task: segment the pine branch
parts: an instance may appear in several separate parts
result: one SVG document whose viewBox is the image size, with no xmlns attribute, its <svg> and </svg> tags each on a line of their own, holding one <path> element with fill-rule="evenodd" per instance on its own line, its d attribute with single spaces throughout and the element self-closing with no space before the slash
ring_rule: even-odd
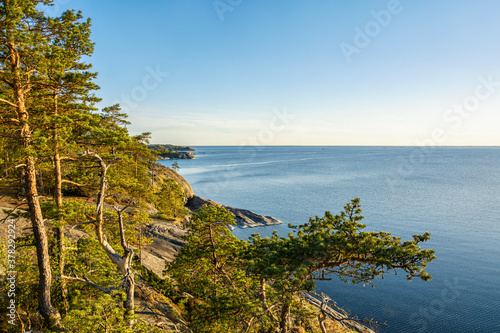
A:
<svg viewBox="0 0 500 333">
<path fill-rule="evenodd" d="M 92 221 L 90 221 L 78 223 L 72 226 L 70 229 L 73 229 L 77 227 L 77 226 L 90 224 L 94 224 L 97 222 L 94 220 Z"/>
<path fill-rule="evenodd" d="M 16 249 L 24 247 L 29 247 L 36 246 L 36 244 L 34 243 L 29 243 L 31 244 L 26 244 L 16 245 L 15 249 L 16 247 Z"/>
</svg>

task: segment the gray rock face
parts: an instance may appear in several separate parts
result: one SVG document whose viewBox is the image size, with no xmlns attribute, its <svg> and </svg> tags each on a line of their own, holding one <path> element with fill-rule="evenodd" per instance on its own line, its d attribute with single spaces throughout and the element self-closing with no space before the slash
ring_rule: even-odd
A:
<svg viewBox="0 0 500 333">
<path fill-rule="evenodd" d="M 282 222 L 275 218 L 270 216 L 263 216 L 249 210 L 241 209 L 223 205 L 218 204 L 214 201 L 205 199 L 197 196 L 192 196 L 188 201 L 185 206 L 194 212 L 199 209 L 204 205 L 217 205 L 222 207 L 226 209 L 235 216 L 235 219 L 238 227 L 245 229 L 246 228 L 274 225 L 281 224 Z"/>
<path fill-rule="evenodd" d="M 169 262 L 173 261 L 175 257 L 185 243 L 185 241 L 181 238 L 186 234 L 186 230 L 174 223 L 165 222 L 161 220 L 153 219 L 153 223 L 149 225 L 145 225 L 143 231 L 144 234 L 152 239 L 153 243 L 147 246 L 143 252 L 142 257 L 142 262 L 145 267 L 164 279 L 163 271 L 165 267 L 165 262 Z"/>
<path fill-rule="evenodd" d="M 185 206 L 193 212 L 197 211 L 198 209 L 202 208 L 203 205 L 215 205 L 222 206 L 214 201 L 202 198 L 198 196 L 195 195 L 188 199 L 188 200 Z"/>
<path fill-rule="evenodd" d="M 241 228 L 251 228 L 255 227 L 282 224 L 282 222 L 275 218 L 270 216 L 263 216 L 251 211 L 227 206 L 222 206 L 225 208 L 235 216 L 236 221 L 237 225 Z"/>
</svg>

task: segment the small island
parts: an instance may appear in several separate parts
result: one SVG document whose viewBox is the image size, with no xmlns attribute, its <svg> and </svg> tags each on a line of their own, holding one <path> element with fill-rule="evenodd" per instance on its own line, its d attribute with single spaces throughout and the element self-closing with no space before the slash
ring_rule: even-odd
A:
<svg viewBox="0 0 500 333">
<path fill-rule="evenodd" d="M 148 147 L 151 150 L 155 151 L 158 155 L 158 159 L 196 159 L 196 155 L 192 152 L 197 151 L 193 148 L 188 146 L 181 146 L 169 144 L 149 144 Z"/>
</svg>

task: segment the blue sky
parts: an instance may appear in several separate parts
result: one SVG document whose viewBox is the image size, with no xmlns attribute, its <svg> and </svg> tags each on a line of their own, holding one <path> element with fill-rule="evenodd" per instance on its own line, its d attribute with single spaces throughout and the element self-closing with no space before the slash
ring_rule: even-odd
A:
<svg viewBox="0 0 500 333">
<path fill-rule="evenodd" d="M 85 17 L 92 17 L 92 38 L 97 45 L 91 61 L 99 75 L 101 108 L 119 102 L 132 120 L 131 133 L 152 132 L 152 142 L 191 145 L 418 145 L 423 143 L 441 145 L 500 145 L 500 20 L 500 2 L 492 0 L 468 1 L 392 0 L 388 1 L 276 0 L 160 0 L 143 1 L 119 0 L 58 0 L 48 13 L 57 14 L 68 8 L 81 9 Z"/>
</svg>

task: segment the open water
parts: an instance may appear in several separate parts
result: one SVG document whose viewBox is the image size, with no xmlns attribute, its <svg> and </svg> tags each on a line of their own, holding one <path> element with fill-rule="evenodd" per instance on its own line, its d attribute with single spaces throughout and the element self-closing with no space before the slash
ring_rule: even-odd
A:
<svg viewBox="0 0 500 333">
<path fill-rule="evenodd" d="M 254 231 L 269 236 L 274 228 L 284 237 L 289 232 L 287 224 L 305 224 L 310 216 L 321 215 L 327 210 L 337 214 L 351 198 L 360 197 L 367 230 L 383 230 L 407 240 L 415 233 L 431 232 L 431 239 L 422 246 L 435 249 L 437 258 L 426 270 L 433 276 L 432 282 L 424 282 L 417 279 L 409 283 L 403 271 L 396 276 L 392 273 L 374 281 L 375 288 L 342 283 L 336 280 L 318 283 L 318 290 L 329 294 L 338 304 L 360 318 L 371 318 L 388 324 L 389 328 L 378 328 L 382 332 L 454 332 L 500 332 L 500 148 L 496 147 L 300 147 L 219 147 L 197 147 L 197 160 L 178 160 L 181 175 L 187 179 L 197 195 L 227 205 L 251 210 L 263 215 L 271 215 L 283 221 L 283 225 L 233 231 L 236 236 L 245 239 Z M 166 160 L 163 164 L 170 166 L 173 162 Z"/>
</svg>

